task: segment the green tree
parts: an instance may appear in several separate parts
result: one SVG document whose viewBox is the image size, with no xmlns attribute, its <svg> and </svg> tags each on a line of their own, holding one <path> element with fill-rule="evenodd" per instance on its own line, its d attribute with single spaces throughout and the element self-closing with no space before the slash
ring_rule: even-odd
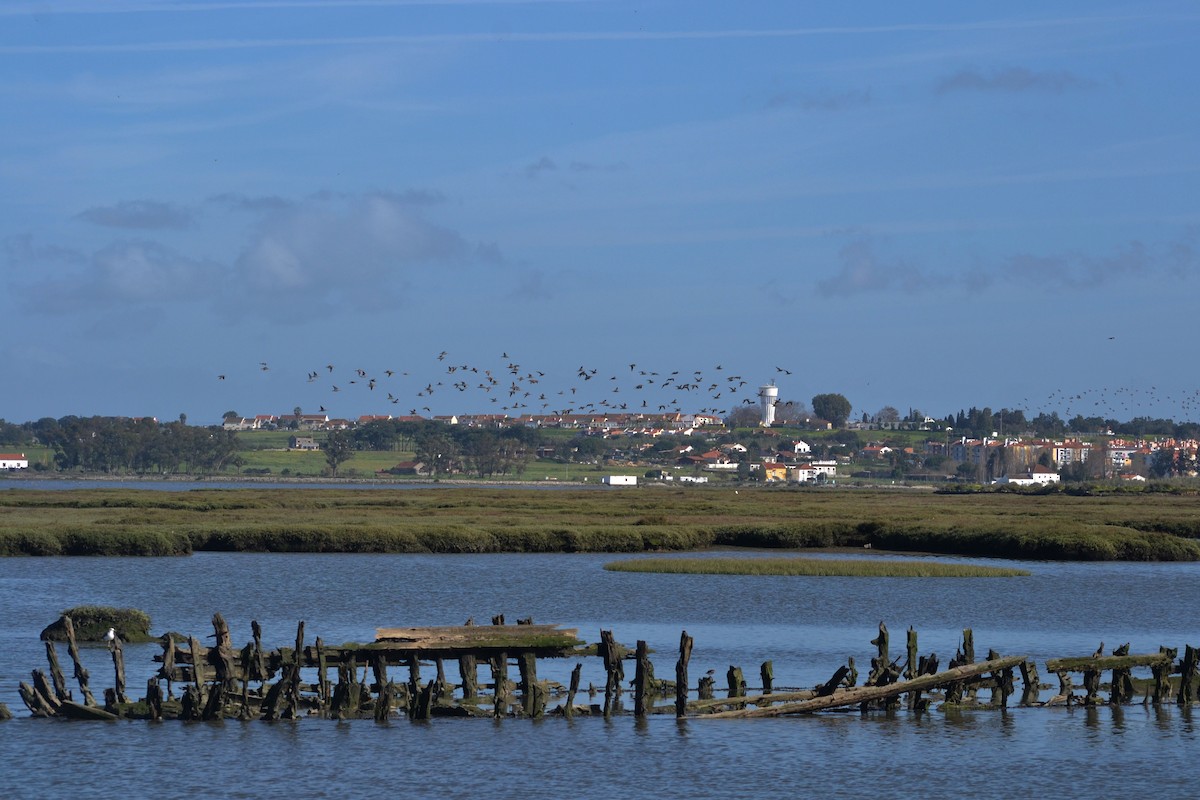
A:
<svg viewBox="0 0 1200 800">
<path fill-rule="evenodd" d="M 349 437 L 344 431 L 330 431 L 324 446 L 325 458 L 334 478 L 337 476 L 338 468 L 353 455 L 353 447 Z"/>
<path fill-rule="evenodd" d="M 441 473 L 449 473 L 453 471 L 459 454 L 459 447 L 452 437 L 443 430 L 444 426 L 440 428 L 427 427 L 422 433 L 417 436 L 415 444 L 415 457 L 418 462 L 422 462 L 431 475 L 435 478 Z"/>
<path fill-rule="evenodd" d="M 844 426 L 852 410 L 851 404 L 843 395 L 834 393 L 817 394 L 812 399 L 811 404 L 814 412 L 817 416 L 829 421 L 835 428 Z"/>
</svg>

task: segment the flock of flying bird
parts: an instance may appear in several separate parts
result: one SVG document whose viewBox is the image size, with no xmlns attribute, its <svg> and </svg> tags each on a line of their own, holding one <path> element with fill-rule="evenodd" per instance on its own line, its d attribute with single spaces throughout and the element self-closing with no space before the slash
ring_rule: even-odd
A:
<svg viewBox="0 0 1200 800">
<path fill-rule="evenodd" d="M 581 364 L 566 381 L 547 377 L 546 371 L 526 368 L 504 352 L 499 363 L 491 367 L 454 361 L 444 350 L 435 357 L 436 378 L 416 377 L 408 371 L 385 369 L 373 374 L 362 368 L 340 373 L 332 362 L 306 372 L 306 383 L 327 386 L 330 395 L 343 396 L 350 392 L 379 393 L 380 398 L 414 416 L 434 413 L 435 397 L 473 395 L 469 401 L 455 399 L 453 411 L 478 404 L 478 399 L 494 407 L 493 411 L 513 416 L 529 414 L 572 415 L 630 413 L 697 413 L 724 417 L 737 408 L 758 404 L 758 386 L 718 364 L 706 370 L 651 370 L 634 363 L 602 374 L 601 369 Z M 1080 415 L 1123 421 L 1147 415 L 1145 408 L 1178 407 L 1183 415 L 1178 421 L 1189 421 L 1200 415 L 1200 389 L 1184 395 L 1170 395 L 1152 386 L 1146 389 L 1129 387 L 1086 389 L 1073 394 L 1057 389 L 1041 400 L 1024 397 L 1018 406 L 1030 419 L 1040 413 L 1060 412 L 1064 421 Z M 789 368 L 775 366 L 773 376 L 781 378 L 794 374 Z M 258 362 L 258 372 L 267 373 L 271 369 L 267 362 Z M 778 401 L 780 407 L 791 407 L 794 401 Z M 323 402 L 320 413 L 329 413 Z"/>
<path fill-rule="evenodd" d="M 707 371 L 659 371 L 641 368 L 636 362 L 611 374 L 602 374 L 600 368 L 580 365 L 568 381 L 549 379 L 545 371 L 524 367 L 504 351 L 499 364 L 491 367 L 454 361 L 446 350 L 436 354 L 437 378 L 415 377 L 409 372 L 390 369 L 374 372 L 357 367 L 350 372 L 340 371 L 332 363 L 306 372 L 306 383 L 326 385 L 330 395 L 342 395 L 354 391 L 379 394 L 382 401 L 399 406 L 410 414 L 433 413 L 435 395 L 471 395 L 495 407 L 494 413 L 513 415 L 535 414 L 692 413 L 725 416 L 736 407 L 757 404 L 758 386 L 718 365 Z M 792 375 L 792 369 L 775 367 L 776 375 Z M 258 370 L 265 373 L 272 369 L 266 362 L 259 362 Z M 455 401 L 456 409 L 472 404 Z M 330 412 L 322 403 L 320 413 Z M 791 406 L 791 400 L 778 405 Z M 226 381 L 224 373 L 217 380 Z"/>
</svg>

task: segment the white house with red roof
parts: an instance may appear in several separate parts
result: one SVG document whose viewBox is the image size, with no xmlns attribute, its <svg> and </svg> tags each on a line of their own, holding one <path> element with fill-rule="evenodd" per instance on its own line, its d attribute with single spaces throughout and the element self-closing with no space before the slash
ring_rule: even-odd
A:
<svg viewBox="0 0 1200 800">
<path fill-rule="evenodd" d="M 0 453 L 0 470 L 19 470 L 28 469 L 28 460 L 24 454 Z"/>
</svg>

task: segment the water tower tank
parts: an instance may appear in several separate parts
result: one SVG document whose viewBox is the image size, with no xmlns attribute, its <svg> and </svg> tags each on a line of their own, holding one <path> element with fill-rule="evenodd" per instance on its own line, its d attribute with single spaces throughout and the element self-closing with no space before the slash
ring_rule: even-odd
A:
<svg viewBox="0 0 1200 800">
<path fill-rule="evenodd" d="M 779 389 L 773 383 L 772 384 L 761 386 L 759 392 L 761 415 L 760 425 L 764 427 L 769 427 L 774 424 L 775 414 L 775 407 L 778 400 Z"/>
</svg>

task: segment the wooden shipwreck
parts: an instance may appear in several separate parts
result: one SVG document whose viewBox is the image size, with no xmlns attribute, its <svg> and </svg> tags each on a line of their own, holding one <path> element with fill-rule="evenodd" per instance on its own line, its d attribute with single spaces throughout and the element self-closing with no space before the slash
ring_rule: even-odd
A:
<svg viewBox="0 0 1200 800">
<path fill-rule="evenodd" d="M 20 683 L 20 696 L 34 716 L 113 721 L 121 718 L 209 720 L 225 718 L 279 720 L 307 717 L 427 720 L 435 716 L 539 717 L 547 713 L 564 715 L 671 714 L 680 718 L 746 718 L 809 714 L 836 709 L 926 711 L 935 700 L 945 706 L 1006 709 L 1015 690 L 1017 672 L 1023 687 L 1017 703 L 1024 706 L 1120 704 L 1132 702 L 1140 685 L 1144 703 L 1194 705 L 1199 650 L 1186 645 L 1182 659 L 1174 648 L 1143 655 L 1130 654 L 1125 644 L 1105 657 L 1102 645 L 1092 656 L 1050 659 L 1043 666 L 1059 680 L 1058 692 L 1043 702 L 1038 666 L 1022 655 L 1003 656 L 993 651 L 977 661 L 972 630 L 965 630 L 959 649 L 943 669 L 936 654 L 919 655 L 916 630 L 907 630 L 905 652 L 892 659 L 887 626 L 880 622 L 868 673 L 862 683 L 853 658 L 836 668 L 826 681 L 811 687 L 775 687 L 772 661 L 759 665 L 760 684 L 752 694 L 740 666 L 729 666 L 720 698 L 713 669 L 693 683 L 689 677 L 693 639 L 683 631 L 672 680 L 656 678 L 646 641 L 628 649 L 604 629 L 595 645 L 580 640 L 577 630 L 523 620 L 511 626 L 499 615 L 488 625 L 379 628 L 373 643 L 328 646 L 319 637 L 309 644 L 301 621 L 293 646 L 265 650 L 258 622 L 251 623 L 252 640 L 237 650 L 222 615 L 215 614 L 210 645 L 196 639 L 164 636 L 155 674 L 148 680 L 145 696 L 135 701 L 126 694 L 123 648 L 118 640 L 111 645 L 114 685 L 103 692 L 103 704 L 94 698 L 69 619 L 65 619 L 68 649 L 80 695 L 78 702 L 67 686 L 53 641 L 45 644 L 50 673 L 34 669 L 31 683 Z M 578 658 L 567 686 L 538 679 L 537 661 L 547 658 Z M 583 659 L 598 659 L 604 667 L 604 687 L 587 686 L 587 703 L 578 703 Z M 1111 673 L 1106 700 L 1100 696 L 1104 672 Z M 626 662 L 632 662 L 633 680 L 626 681 Z M 1149 670 L 1149 677 L 1133 678 L 1133 670 Z M 1082 693 L 1076 693 L 1072 676 L 1080 676 Z"/>
</svg>

